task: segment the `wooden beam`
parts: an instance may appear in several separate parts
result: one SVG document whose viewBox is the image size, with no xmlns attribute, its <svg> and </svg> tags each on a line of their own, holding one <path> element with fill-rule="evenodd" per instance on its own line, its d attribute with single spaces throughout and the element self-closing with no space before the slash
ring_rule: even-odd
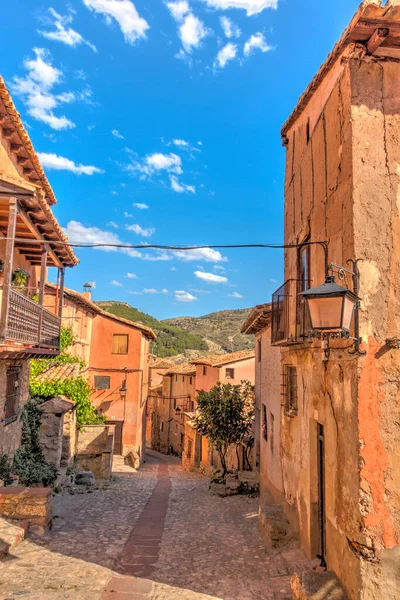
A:
<svg viewBox="0 0 400 600">
<path fill-rule="evenodd" d="M 19 215 L 28 228 L 34 235 L 36 239 L 43 239 L 45 234 L 42 234 L 25 211 L 21 207 Z M 54 253 L 54 252 L 50 247 L 49 254 L 55 264 L 61 266 L 61 262 Z"/>
<path fill-rule="evenodd" d="M 16 152 L 23 147 L 23 145 L 18 143 L 12 143 L 11 142 L 10 147 L 11 152 Z"/>
<path fill-rule="evenodd" d="M 63 308 L 64 300 L 64 288 L 65 272 L 65 268 L 61 268 L 59 269 L 60 275 L 60 281 L 59 298 L 58 311 L 58 315 L 61 319 L 62 317 Z"/>
<path fill-rule="evenodd" d="M 2 302 L 0 316 L 0 340 L 5 342 L 7 338 L 8 316 L 9 312 L 11 284 L 13 267 L 13 261 L 14 243 L 18 210 L 18 202 L 16 198 L 10 198 L 9 203 L 9 215 L 5 253 L 4 264 L 4 279 L 2 297 Z"/>
<path fill-rule="evenodd" d="M 367 50 L 369 54 L 373 54 L 377 50 L 389 35 L 389 28 L 377 28 L 369 40 L 367 44 Z"/>
<path fill-rule="evenodd" d="M 10 139 L 15 132 L 13 129 L 8 128 L 4 128 L 2 131 L 3 133 L 3 137 L 6 139 Z"/>
<path fill-rule="evenodd" d="M 374 56 L 379 57 L 383 57 L 399 59 L 400 61 L 400 48 L 380 47 L 374 52 Z"/>
<path fill-rule="evenodd" d="M 44 295 L 44 291 L 46 279 L 47 271 L 47 259 L 49 248 L 47 245 L 45 245 L 41 257 L 40 283 L 39 284 L 39 306 L 43 306 Z"/>
<path fill-rule="evenodd" d="M 30 163 L 30 158 L 25 156 L 17 156 L 17 163 L 22 166 L 25 166 Z"/>
<path fill-rule="evenodd" d="M 0 127 L 4 127 L 3 126 L 10 122 L 10 118 L 8 114 L 5 114 L 0 116 Z"/>
</svg>

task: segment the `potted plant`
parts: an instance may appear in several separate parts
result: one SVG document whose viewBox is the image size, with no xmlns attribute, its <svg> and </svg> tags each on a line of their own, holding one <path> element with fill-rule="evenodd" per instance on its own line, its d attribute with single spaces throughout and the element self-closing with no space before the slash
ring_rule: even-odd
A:
<svg viewBox="0 0 400 600">
<path fill-rule="evenodd" d="M 28 280 L 29 274 L 22 269 L 20 268 L 19 268 L 12 272 L 12 281 L 15 287 L 19 288 L 22 290 L 25 288 L 27 280 Z"/>
</svg>

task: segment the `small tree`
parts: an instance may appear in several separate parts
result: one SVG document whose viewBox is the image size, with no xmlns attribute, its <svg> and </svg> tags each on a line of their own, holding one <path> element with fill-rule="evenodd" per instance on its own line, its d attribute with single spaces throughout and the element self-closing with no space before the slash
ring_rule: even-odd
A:
<svg viewBox="0 0 400 600">
<path fill-rule="evenodd" d="M 201 435 L 206 436 L 217 451 L 220 457 L 224 478 L 227 472 L 226 455 L 229 446 L 233 444 L 237 446 L 245 440 L 251 431 L 255 416 L 254 393 L 254 388 L 249 381 L 242 381 L 240 385 L 223 384 L 219 382 L 208 392 L 201 390 L 198 395 L 197 400 L 198 405 L 195 420 L 195 428 Z"/>
</svg>

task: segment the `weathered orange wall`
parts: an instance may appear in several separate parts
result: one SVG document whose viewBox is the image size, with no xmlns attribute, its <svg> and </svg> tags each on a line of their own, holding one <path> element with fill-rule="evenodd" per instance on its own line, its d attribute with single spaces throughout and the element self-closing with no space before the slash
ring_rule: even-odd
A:
<svg viewBox="0 0 400 600">
<path fill-rule="evenodd" d="M 93 391 L 91 397 L 92 402 L 108 416 L 109 420 L 124 421 L 123 432 L 123 448 L 124 455 L 131 450 L 139 451 L 143 457 L 145 430 L 144 423 L 148 384 L 148 371 L 149 345 L 148 341 L 142 342 L 142 335 L 141 331 L 112 319 L 104 315 L 97 315 L 93 322 L 91 346 L 90 351 L 90 380 L 93 388 L 95 375 L 110 376 L 110 390 Z M 114 334 L 124 334 L 129 335 L 128 354 L 124 355 L 112 354 L 112 342 Z M 138 371 L 126 374 L 126 383 L 127 391 L 125 399 L 121 399 L 120 389 L 125 378 L 124 368 Z"/>
</svg>

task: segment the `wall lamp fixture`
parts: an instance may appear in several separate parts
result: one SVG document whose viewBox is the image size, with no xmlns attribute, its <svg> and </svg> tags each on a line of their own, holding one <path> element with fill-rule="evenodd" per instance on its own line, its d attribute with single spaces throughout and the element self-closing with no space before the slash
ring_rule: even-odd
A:
<svg viewBox="0 0 400 600">
<path fill-rule="evenodd" d="M 358 262 L 363 259 L 350 260 L 346 261 L 353 266 L 351 270 L 331 262 L 327 269 L 325 283 L 316 287 L 307 290 L 299 294 L 305 299 L 311 323 L 312 336 L 321 339 L 321 344 L 327 360 L 330 354 L 330 348 L 329 343 L 330 339 L 349 339 L 353 341 L 352 349 L 348 349 L 350 354 L 365 355 L 365 351 L 361 350 L 362 339 L 359 334 L 359 314 L 360 304 L 359 289 L 360 275 L 358 267 Z M 353 292 L 348 288 L 346 274 L 351 275 L 353 282 Z M 345 282 L 346 287 L 336 283 L 336 277 Z M 354 338 L 349 334 L 354 319 Z"/>
</svg>

